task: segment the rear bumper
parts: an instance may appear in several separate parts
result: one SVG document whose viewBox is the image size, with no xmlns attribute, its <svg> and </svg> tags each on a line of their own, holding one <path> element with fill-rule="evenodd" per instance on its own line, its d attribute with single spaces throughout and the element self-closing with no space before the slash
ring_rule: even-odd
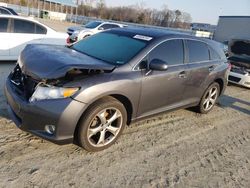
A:
<svg viewBox="0 0 250 188">
<path fill-rule="evenodd" d="M 228 77 L 229 82 L 235 83 L 236 84 L 241 85 L 245 87 L 250 88 L 250 75 L 246 74 L 245 75 L 237 73 L 231 71 L 229 74 L 229 79 Z"/>
<path fill-rule="evenodd" d="M 11 118 L 17 126 L 19 128 L 24 131 L 31 133 L 37 136 L 57 144 L 65 144 L 72 143 L 74 138 L 74 132 L 77 124 L 86 106 L 86 104 L 76 101 L 70 98 L 63 99 L 47 100 L 39 101 L 31 103 L 24 99 L 15 92 L 15 87 L 8 78 L 5 87 L 5 95 L 7 99 L 8 107 L 9 114 Z M 55 125 L 56 129 L 53 135 L 50 134 L 45 131 L 45 125 Z"/>
</svg>

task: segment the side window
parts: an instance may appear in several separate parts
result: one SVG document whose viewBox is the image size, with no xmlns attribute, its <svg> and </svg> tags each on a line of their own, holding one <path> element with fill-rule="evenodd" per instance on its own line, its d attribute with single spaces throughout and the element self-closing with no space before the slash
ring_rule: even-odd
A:
<svg viewBox="0 0 250 188">
<path fill-rule="evenodd" d="M 36 34 L 46 34 L 47 33 L 47 29 L 37 24 L 35 24 L 36 26 Z"/>
<path fill-rule="evenodd" d="M 199 62 L 204 61 L 208 61 L 209 59 L 209 52 L 207 44 L 199 41 L 189 40 L 187 40 L 187 44 L 189 53 L 189 63 Z"/>
<path fill-rule="evenodd" d="M 216 60 L 221 59 L 219 55 L 214 49 L 210 48 L 209 47 L 210 56 L 210 60 Z"/>
<path fill-rule="evenodd" d="M 7 32 L 8 24 L 8 19 L 6 18 L 0 18 L 0 32 Z"/>
<path fill-rule="evenodd" d="M 183 41 L 180 39 L 173 39 L 175 40 L 170 40 L 163 43 L 158 46 L 152 51 L 150 52 L 149 57 L 149 62 L 154 59 L 159 59 L 164 61 L 169 65 L 174 65 L 183 64 L 184 62 L 184 54 Z"/>
<path fill-rule="evenodd" d="M 27 33 L 34 34 L 35 32 L 35 24 L 31 22 L 19 19 L 14 19 L 14 33 Z"/>
<path fill-rule="evenodd" d="M 104 30 L 115 28 L 120 27 L 118 25 L 112 24 L 105 24 L 101 26 Z"/>
<path fill-rule="evenodd" d="M 0 14 L 10 15 L 11 13 L 8 11 L 4 9 L 0 8 Z"/>
</svg>

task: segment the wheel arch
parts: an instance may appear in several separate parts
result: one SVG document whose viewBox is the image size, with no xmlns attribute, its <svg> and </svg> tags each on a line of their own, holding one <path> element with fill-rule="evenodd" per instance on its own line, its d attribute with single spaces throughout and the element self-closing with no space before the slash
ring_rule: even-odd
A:
<svg viewBox="0 0 250 188">
<path fill-rule="evenodd" d="M 127 113 L 127 125 L 129 125 L 130 124 L 132 119 L 133 107 L 131 101 L 125 96 L 121 94 L 109 94 L 111 95 L 102 96 L 96 99 L 90 103 L 89 104 L 85 109 L 78 120 L 76 126 L 75 125 L 74 136 L 74 142 L 76 142 L 77 135 L 79 127 L 79 123 L 84 116 L 84 115 L 86 112 L 90 107 L 92 105 L 95 103 L 108 97 L 111 97 L 117 100 L 124 105 L 125 108 Z"/>
<path fill-rule="evenodd" d="M 218 78 L 213 81 L 217 83 L 218 83 L 220 87 L 220 94 L 218 95 L 221 95 L 224 89 L 224 83 L 223 79 L 219 78 Z"/>
</svg>

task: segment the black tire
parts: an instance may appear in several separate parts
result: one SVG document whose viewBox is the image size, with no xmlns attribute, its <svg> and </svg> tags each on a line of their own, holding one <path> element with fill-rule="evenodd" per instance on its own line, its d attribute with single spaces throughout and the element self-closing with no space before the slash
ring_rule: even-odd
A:
<svg viewBox="0 0 250 188">
<path fill-rule="evenodd" d="M 78 133 L 78 144 L 82 147 L 88 151 L 93 152 L 100 151 L 105 149 L 109 147 L 118 139 L 126 125 L 127 119 L 127 113 L 125 108 L 124 105 L 114 98 L 112 97 L 106 97 L 104 98 L 99 100 L 91 105 L 87 110 L 82 117 L 79 122 Z M 111 114 L 110 119 L 107 119 L 107 117 L 104 117 L 107 123 L 103 124 L 101 123 L 104 122 L 100 120 L 104 118 L 103 117 L 99 119 L 101 113 L 110 115 L 108 112 L 112 113 L 113 109 L 115 114 L 117 112 L 120 116 L 118 118 L 113 121 L 111 121 L 112 123 L 104 128 L 104 125 L 107 125 L 109 120 L 113 117 L 114 113 L 113 115 Z M 89 139 L 89 135 L 90 129 L 93 130 L 97 128 L 101 128 L 102 130 L 93 135 Z M 114 134 L 112 134 L 107 130 L 110 126 L 113 128 L 119 128 L 119 129 L 118 133 Z M 103 131 L 104 133 L 104 140 L 108 135 L 107 142 L 105 145 L 105 139 L 102 144 L 98 144 L 98 143 L 101 139 L 101 135 Z M 116 122 L 115 121 L 120 125 L 116 127 L 111 124 Z M 94 121 L 96 126 L 92 127 L 91 127 L 93 123 Z M 95 146 L 95 141 L 97 142 Z M 99 134 L 99 138 L 98 140 L 98 136 Z M 111 139 L 108 137 L 112 137 Z"/>
<path fill-rule="evenodd" d="M 218 83 L 215 82 L 211 84 L 205 91 L 198 106 L 198 109 L 199 113 L 204 114 L 205 114 L 211 111 L 214 107 L 216 103 L 220 93 L 220 87 Z M 210 92 L 213 88 L 215 89 L 216 87 L 216 95 L 213 100 L 214 100 L 213 104 L 212 102 L 208 102 L 210 106 L 208 107 L 210 108 L 206 108 L 206 104 L 208 103 L 204 103 L 209 99 L 207 99 L 209 94 L 209 90 Z"/>
</svg>

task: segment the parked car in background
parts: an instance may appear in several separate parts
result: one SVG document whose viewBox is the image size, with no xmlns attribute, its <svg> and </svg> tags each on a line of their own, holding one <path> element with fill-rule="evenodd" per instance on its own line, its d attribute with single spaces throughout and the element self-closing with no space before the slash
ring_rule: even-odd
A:
<svg viewBox="0 0 250 188">
<path fill-rule="evenodd" d="M 81 40 L 84 38 L 100 32 L 110 29 L 116 28 L 120 28 L 125 27 L 125 25 L 116 23 L 108 22 L 96 21 L 92 21 L 94 22 L 90 22 L 84 26 L 77 26 L 68 28 L 67 34 L 68 32 L 69 36 L 67 40 L 67 43 L 73 43 L 77 41 Z"/>
<path fill-rule="evenodd" d="M 139 28 L 141 29 L 126 28 L 128 29 L 112 29 L 89 37 L 74 44 L 70 47 L 56 47 L 48 45 L 28 45 L 21 54 L 17 65 L 6 81 L 5 92 L 9 106 L 10 116 L 20 129 L 24 130 L 43 138 L 59 144 L 72 143 L 73 139 L 88 151 L 97 151 L 105 149 L 114 143 L 121 134 L 126 124 L 158 113 L 175 109 L 196 106 L 200 113 L 207 113 L 212 110 L 219 96 L 223 93 L 226 86 L 229 70 L 227 60 L 222 50 L 216 42 L 182 34 Z"/>
<path fill-rule="evenodd" d="M 0 15 L 17 15 L 15 16 L 19 15 L 12 9 L 7 7 L 1 6 L 0 7 Z"/>
<path fill-rule="evenodd" d="M 10 15 L 0 15 L 0 60 L 17 60 L 20 53 L 24 48 L 28 44 L 34 44 L 32 43 L 41 44 L 66 45 L 67 33 L 59 33 L 50 28 L 43 24 L 33 19 Z"/>
<path fill-rule="evenodd" d="M 229 76 L 229 82 L 235 83 L 236 84 L 241 85 L 245 87 L 250 88 L 250 39 L 232 39 L 229 44 L 229 55 L 228 59 L 231 64 L 231 70 Z"/>
</svg>

